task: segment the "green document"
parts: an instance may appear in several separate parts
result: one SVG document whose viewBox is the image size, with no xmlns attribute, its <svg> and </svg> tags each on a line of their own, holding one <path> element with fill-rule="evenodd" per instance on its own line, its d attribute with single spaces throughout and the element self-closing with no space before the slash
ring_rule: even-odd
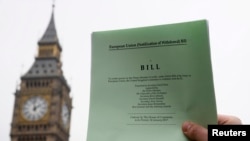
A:
<svg viewBox="0 0 250 141">
<path fill-rule="evenodd" d="M 211 63 L 209 42 L 208 25 L 207 20 L 199 20 L 187 22 L 127 29 L 93 32 L 92 37 L 91 88 L 87 141 L 188 141 L 181 129 L 182 123 L 187 120 L 193 121 L 198 123 L 205 127 L 209 124 L 217 124 L 217 114 Z"/>
</svg>

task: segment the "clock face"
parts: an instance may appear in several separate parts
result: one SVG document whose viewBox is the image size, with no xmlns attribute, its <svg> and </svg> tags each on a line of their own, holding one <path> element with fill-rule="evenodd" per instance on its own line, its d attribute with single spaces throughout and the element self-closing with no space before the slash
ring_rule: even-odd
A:
<svg viewBox="0 0 250 141">
<path fill-rule="evenodd" d="M 62 118 L 62 122 L 65 128 L 68 127 L 69 115 L 70 117 L 69 112 L 69 110 L 66 104 L 63 104 L 62 109 L 61 116 Z"/>
<path fill-rule="evenodd" d="M 26 101 L 25 102 L 23 105 L 22 110 L 23 115 L 25 119 L 32 121 L 36 121 L 42 118 L 46 113 L 48 108 L 48 104 L 46 100 L 43 98 L 39 96 L 35 96 L 33 97 L 32 97 Z"/>
</svg>

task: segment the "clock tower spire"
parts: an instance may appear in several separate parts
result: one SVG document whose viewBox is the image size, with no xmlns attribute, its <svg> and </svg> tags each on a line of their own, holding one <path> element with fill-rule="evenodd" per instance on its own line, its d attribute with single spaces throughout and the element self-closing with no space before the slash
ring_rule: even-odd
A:
<svg viewBox="0 0 250 141">
<path fill-rule="evenodd" d="M 15 100 L 12 123 L 11 124 L 11 134 L 10 132 L 11 141 L 68 141 L 69 139 L 70 124 L 72 104 L 72 99 L 70 96 L 70 87 L 67 82 L 63 74 L 62 65 L 61 58 L 60 60 L 62 49 L 57 34 L 54 17 L 54 3 L 51 16 L 48 26 L 40 40 L 38 42 L 38 53 L 33 64 L 30 68 L 21 78 L 20 89 L 15 92 Z"/>
<path fill-rule="evenodd" d="M 60 59 L 60 53 L 62 50 L 61 46 L 60 46 L 55 25 L 54 16 L 54 4 L 53 7 L 51 18 L 47 28 L 44 34 L 41 39 L 40 39 L 38 43 L 39 47 L 38 57 L 42 58 L 47 57 L 54 57 L 58 59 Z"/>
</svg>

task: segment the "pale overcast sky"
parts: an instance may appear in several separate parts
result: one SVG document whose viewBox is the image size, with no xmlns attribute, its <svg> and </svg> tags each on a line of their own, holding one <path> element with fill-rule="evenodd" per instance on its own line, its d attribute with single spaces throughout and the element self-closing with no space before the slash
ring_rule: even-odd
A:
<svg viewBox="0 0 250 141">
<path fill-rule="evenodd" d="M 240 117 L 245 124 L 250 124 L 250 91 L 249 87 L 250 81 L 250 41 L 250 9 L 249 0 L 154 0 L 55 0 L 55 22 L 59 39 L 63 49 L 62 55 L 63 69 L 65 76 L 72 88 L 71 95 L 73 98 L 73 106 L 70 136 L 70 141 L 85 141 L 87 133 L 88 111 L 89 107 L 90 67 L 90 53 L 91 49 L 90 38 L 91 32 L 95 31 L 157 25 L 196 20 L 203 19 L 207 19 L 209 23 L 211 53 L 218 113 L 228 114 L 232 114 Z M 0 88 L 1 92 L 0 105 L 0 110 L 1 114 L 0 123 L 0 137 L 1 141 L 6 141 L 10 140 L 10 126 L 12 118 L 14 99 L 14 92 L 20 82 L 20 78 L 22 74 L 26 73 L 33 63 L 37 52 L 37 43 L 43 34 L 50 20 L 52 8 L 52 0 L 0 0 Z"/>
</svg>

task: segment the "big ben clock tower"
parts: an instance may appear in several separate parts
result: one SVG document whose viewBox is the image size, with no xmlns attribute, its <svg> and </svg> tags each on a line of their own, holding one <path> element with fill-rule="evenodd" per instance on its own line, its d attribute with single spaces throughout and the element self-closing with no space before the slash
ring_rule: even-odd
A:
<svg viewBox="0 0 250 141">
<path fill-rule="evenodd" d="M 33 64 L 29 70 L 21 78 L 20 89 L 15 92 L 15 99 L 12 123 L 11 124 L 11 134 L 10 132 L 11 141 L 68 141 L 69 139 L 70 122 L 72 105 L 72 100 L 69 94 L 70 92 L 70 88 L 63 74 L 62 67 L 62 63 L 60 59 L 62 49 L 58 39 L 54 21 L 54 5 L 50 21 L 46 30 L 43 36 L 38 42 L 38 54 Z"/>
</svg>

